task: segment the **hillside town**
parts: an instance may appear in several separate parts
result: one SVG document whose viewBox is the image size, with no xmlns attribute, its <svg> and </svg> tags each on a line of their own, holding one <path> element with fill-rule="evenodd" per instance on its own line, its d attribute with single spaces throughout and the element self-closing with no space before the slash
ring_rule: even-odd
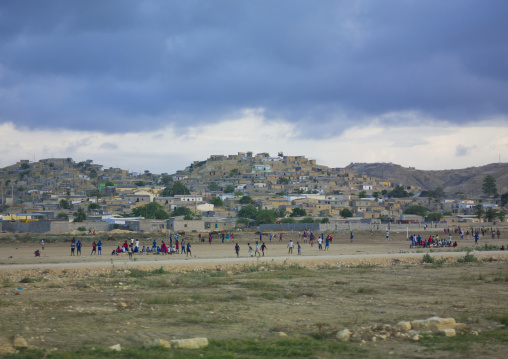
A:
<svg viewBox="0 0 508 359">
<path fill-rule="evenodd" d="M 392 183 L 381 178 L 368 177 L 346 168 L 329 168 L 303 156 L 287 156 L 281 153 L 274 157 L 267 153 L 241 152 L 235 155 L 213 155 L 204 161 L 195 161 L 186 168 L 175 173 L 152 174 L 149 170 L 139 173 L 100 165 L 88 160 L 76 163 L 72 158 L 49 158 L 35 162 L 23 160 L 0 170 L 1 205 L 0 210 L 1 230 L 5 232 L 65 233 L 72 231 L 85 231 L 89 233 L 119 229 L 137 232 L 203 232 L 231 230 L 235 228 L 246 228 L 299 230 L 306 228 L 313 228 L 338 230 L 354 228 L 377 229 L 392 225 L 402 225 L 442 227 L 456 226 L 464 222 L 477 222 L 490 226 L 506 220 L 503 206 L 507 196 L 496 195 L 495 178 L 486 178 L 483 184 L 483 194 L 475 197 L 461 193 L 446 193 L 441 189 L 425 189 L 405 183 Z"/>
</svg>

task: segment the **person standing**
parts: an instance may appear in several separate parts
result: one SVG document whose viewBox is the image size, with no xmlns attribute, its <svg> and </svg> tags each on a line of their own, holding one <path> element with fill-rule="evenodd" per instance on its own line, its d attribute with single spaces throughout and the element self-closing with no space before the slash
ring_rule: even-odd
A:
<svg viewBox="0 0 508 359">
<path fill-rule="evenodd" d="M 267 248 L 264 242 L 263 242 L 261 246 L 262 255 L 264 256 L 265 254 L 265 249 L 267 249 Z"/>
<path fill-rule="evenodd" d="M 97 243 L 98 255 L 101 255 L 102 253 L 102 243 L 100 239 L 99 240 Z"/>
<path fill-rule="evenodd" d="M 191 245 L 188 241 L 187 246 L 187 250 L 186 248 L 187 253 L 186 254 L 188 258 L 189 254 L 192 258 L 191 251 Z"/>
<path fill-rule="evenodd" d="M 354 235 L 352 231 L 351 230 L 350 237 L 350 242 L 353 243 L 353 241 Z"/>
<path fill-rule="evenodd" d="M 323 249 L 322 246 L 323 241 L 321 237 L 318 237 L 318 250 L 322 250 Z"/>
<path fill-rule="evenodd" d="M 75 251 L 76 243 L 73 241 L 71 241 L 71 256 L 74 256 L 75 255 Z"/>
<path fill-rule="evenodd" d="M 95 241 L 92 243 L 92 250 L 91 255 L 96 254 L 97 254 L 96 249 L 97 249 L 97 245 Z"/>
<path fill-rule="evenodd" d="M 81 255 L 81 249 L 82 245 L 79 239 L 76 244 L 76 249 L 77 255 Z"/>
<path fill-rule="evenodd" d="M 325 251 L 328 251 L 329 249 L 330 239 L 329 241 L 329 236 L 327 236 L 325 242 Z"/>
<path fill-rule="evenodd" d="M 291 239 L 290 239 L 287 246 L 288 248 L 288 254 L 292 254 L 293 247 L 294 245 Z"/>
<path fill-rule="evenodd" d="M 41 241 L 42 250 L 46 249 L 44 247 L 44 238 L 42 238 Z"/>
<path fill-rule="evenodd" d="M 386 239 L 388 242 L 389 238 L 389 232 L 390 231 L 386 230 Z"/>
<path fill-rule="evenodd" d="M 139 251 L 139 239 L 136 239 L 135 244 L 134 253 L 138 253 Z"/>
<path fill-rule="evenodd" d="M 255 249 L 256 247 L 254 255 L 256 256 L 257 255 L 261 256 L 261 254 L 259 250 L 259 243 L 260 242 L 256 241 Z"/>
<path fill-rule="evenodd" d="M 236 243 L 235 246 L 235 251 L 238 259 L 239 255 L 240 247 L 238 243 Z"/>
<path fill-rule="evenodd" d="M 181 254 L 185 254 L 186 253 L 185 250 L 186 250 L 185 247 L 185 241 L 186 240 L 182 239 L 181 244 Z"/>
<path fill-rule="evenodd" d="M 301 246 L 299 242 L 297 242 L 297 255 L 301 255 Z"/>
<path fill-rule="evenodd" d="M 249 244 L 251 243 L 247 243 L 249 251 L 250 256 L 253 257 L 253 249 L 251 245 Z"/>
</svg>

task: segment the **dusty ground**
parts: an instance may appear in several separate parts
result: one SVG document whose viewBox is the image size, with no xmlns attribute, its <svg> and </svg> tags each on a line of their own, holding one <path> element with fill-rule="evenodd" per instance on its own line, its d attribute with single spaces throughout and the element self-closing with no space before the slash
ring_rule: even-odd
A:
<svg viewBox="0 0 508 359">
<path fill-rule="evenodd" d="M 394 324 L 400 320 L 424 319 L 435 315 L 453 317 L 479 330 L 492 330 L 500 323 L 494 318 L 508 313 L 505 300 L 508 294 L 508 255 L 504 252 L 474 252 L 475 257 L 486 261 L 462 264 L 455 261 L 466 253 L 451 249 L 410 249 L 404 233 L 391 232 L 391 240 L 387 242 L 382 231 L 355 234 L 354 243 L 350 243 L 349 233 L 333 234 L 334 239 L 328 252 L 318 251 L 317 245 L 303 244 L 303 257 L 287 254 L 287 240 L 299 241 L 297 233 L 285 233 L 283 242 L 273 239 L 264 258 L 258 259 L 249 257 L 246 244 L 260 238 L 254 234 L 234 234 L 241 246 L 240 259 L 236 258 L 232 244 L 222 244 L 216 238 L 211 246 L 191 238 L 193 256 L 138 255 L 130 262 L 127 256 L 109 256 L 110 251 L 118 245 L 103 240 L 103 256 L 90 256 L 92 238 L 84 238 L 83 256 L 70 257 L 70 243 L 46 243 L 42 258 L 34 258 L 33 251 L 40 248 L 39 237 L 28 239 L 14 239 L 12 235 L 3 235 L 0 246 L 0 333 L 5 338 L 14 334 L 21 334 L 35 347 L 65 350 L 81 347 L 103 347 L 119 343 L 125 346 L 139 346 L 148 339 L 163 338 L 167 339 L 203 336 L 210 338 L 273 337 L 274 332 L 282 331 L 291 336 L 320 335 L 332 337 L 338 330 L 376 324 Z M 425 347 L 418 342 L 390 341 L 365 344 L 374 351 L 397 357 L 425 357 Z M 487 348 L 471 347 L 467 353 L 474 357 L 505 358 L 508 343 Z M 421 265 L 423 253 L 430 253 L 436 260 L 443 256 L 450 259 L 442 265 Z M 507 231 L 503 231 L 501 240 L 482 237 L 479 244 L 508 245 Z M 432 351 L 432 357 L 462 357 L 463 353 Z M 454 236 L 462 250 L 473 247 L 473 238 L 461 240 Z M 144 238 L 140 246 L 151 244 L 152 238 Z"/>
</svg>

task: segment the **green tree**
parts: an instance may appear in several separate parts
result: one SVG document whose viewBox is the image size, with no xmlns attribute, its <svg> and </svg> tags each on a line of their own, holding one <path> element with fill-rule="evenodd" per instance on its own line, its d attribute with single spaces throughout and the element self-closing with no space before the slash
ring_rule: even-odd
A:
<svg viewBox="0 0 508 359">
<path fill-rule="evenodd" d="M 88 205 L 88 209 L 90 210 L 94 210 L 100 207 L 99 206 L 97 203 L 91 203 Z"/>
<path fill-rule="evenodd" d="M 392 197 L 399 198 L 409 197 L 409 193 L 407 191 L 406 192 L 402 186 L 396 186 L 392 191 L 388 193 L 388 197 Z"/>
<path fill-rule="evenodd" d="M 106 188 L 107 187 L 115 186 L 113 182 L 109 181 L 108 180 L 105 184 Z"/>
<path fill-rule="evenodd" d="M 224 190 L 224 193 L 234 193 L 235 191 L 235 186 L 231 185 L 227 185 Z"/>
<path fill-rule="evenodd" d="M 171 217 L 182 216 L 187 216 L 192 215 L 192 212 L 190 208 L 184 206 L 180 206 L 171 212 Z"/>
<path fill-rule="evenodd" d="M 353 217 L 353 214 L 350 209 L 346 208 L 345 208 L 340 211 L 340 215 L 344 218 Z"/>
<path fill-rule="evenodd" d="M 329 218 L 325 217 L 321 219 L 320 223 L 325 224 L 330 223 Z"/>
<path fill-rule="evenodd" d="M 499 221 L 503 222 L 505 221 L 506 213 L 505 211 L 500 211 L 498 212 L 497 213 L 497 217 L 499 220 Z"/>
<path fill-rule="evenodd" d="M 293 208 L 291 213 L 290 216 L 291 217 L 303 217 L 307 215 L 306 210 L 298 207 L 294 207 L 296 208 Z"/>
<path fill-rule="evenodd" d="M 220 186 L 219 185 L 215 183 L 212 183 L 208 185 L 208 189 L 211 191 L 216 191 L 220 190 Z"/>
<path fill-rule="evenodd" d="M 163 206 L 156 202 L 152 202 L 145 205 L 136 207 L 132 210 L 132 214 L 137 217 L 143 217 L 146 219 L 165 219 L 170 218 L 168 214 L 165 210 Z"/>
<path fill-rule="evenodd" d="M 497 215 L 496 211 L 491 208 L 488 208 L 485 213 L 485 216 L 488 221 L 488 222 L 492 222 L 497 216 Z"/>
<path fill-rule="evenodd" d="M 100 198 L 101 196 L 101 194 L 99 190 L 94 190 L 88 193 L 89 198 L 90 197 L 96 197 Z M 70 196 L 70 191 L 69 194 Z"/>
<path fill-rule="evenodd" d="M 246 195 L 244 195 L 239 201 L 240 204 L 253 204 L 254 202 L 254 201 L 250 196 Z"/>
<path fill-rule="evenodd" d="M 276 182 L 279 184 L 288 185 L 289 183 L 289 179 L 287 178 L 282 177 Z"/>
<path fill-rule="evenodd" d="M 236 220 L 236 224 L 241 224 L 245 225 L 250 223 L 252 221 L 248 218 L 245 218 L 241 217 L 243 218 L 239 218 Z"/>
<path fill-rule="evenodd" d="M 382 195 L 385 196 L 389 193 L 388 192 L 386 189 L 383 189 L 381 192 Z"/>
<path fill-rule="evenodd" d="M 164 196 L 186 195 L 190 194 L 190 190 L 181 182 L 179 181 L 175 181 L 172 186 L 165 187 L 161 194 Z"/>
<path fill-rule="evenodd" d="M 219 197 L 213 197 L 210 201 L 210 203 L 214 205 L 216 207 L 223 207 L 224 205 L 224 204 L 223 200 Z"/>
<path fill-rule="evenodd" d="M 279 222 L 284 223 L 296 223 L 296 220 L 294 218 L 290 217 L 286 218 L 281 219 L 281 221 Z"/>
<path fill-rule="evenodd" d="M 508 192 L 505 192 L 507 193 L 502 194 L 500 199 L 501 201 L 501 205 L 504 206 L 508 203 Z"/>
<path fill-rule="evenodd" d="M 68 220 L 68 214 L 63 212 L 59 212 L 61 213 L 58 213 L 57 218 L 56 216 L 57 219 Z"/>
<path fill-rule="evenodd" d="M 21 169 L 24 169 L 25 170 L 29 168 L 30 167 L 28 163 L 22 163 L 21 165 Z"/>
<path fill-rule="evenodd" d="M 273 210 L 260 210 L 262 211 L 258 211 L 255 215 L 255 220 L 258 225 L 261 224 L 274 224 L 277 217 L 277 211 Z"/>
<path fill-rule="evenodd" d="M 240 191 L 236 191 L 235 193 L 234 191 L 234 196 L 236 197 L 240 197 L 244 195 L 244 193 Z M 227 193 L 226 191 L 225 193 Z"/>
<path fill-rule="evenodd" d="M 281 206 L 278 210 L 278 216 L 281 217 L 286 217 L 287 213 L 286 207 L 285 206 Z"/>
<path fill-rule="evenodd" d="M 315 223 L 313 218 L 311 217 L 307 217 L 303 218 L 300 222 L 301 223 Z"/>
<path fill-rule="evenodd" d="M 229 177 L 233 177 L 240 172 L 239 171 L 236 167 L 235 169 L 232 169 L 229 174 Z"/>
<path fill-rule="evenodd" d="M 431 212 L 433 213 L 429 213 L 426 218 L 427 221 L 432 221 L 436 222 L 441 220 L 442 216 L 442 213 L 436 212 Z"/>
<path fill-rule="evenodd" d="M 162 175 L 160 179 L 160 182 L 165 185 L 167 186 L 168 185 L 173 181 L 172 177 L 168 175 Z"/>
<path fill-rule="evenodd" d="M 484 178 L 482 186 L 482 190 L 485 195 L 489 196 L 494 197 L 494 198 L 498 196 L 496 184 L 496 180 L 493 176 L 489 175 Z"/>
<path fill-rule="evenodd" d="M 474 208 L 475 208 L 475 212 L 473 213 L 478 217 L 476 218 L 481 219 L 484 212 L 483 206 L 481 204 L 477 204 Z"/>
<path fill-rule="evenodd" d="M 366 191 L 361 191 L 358 196 L 360 198 L 366 198 L 367 196 Z"/>
<path fill-rule="evenodd" d="M 258 211 L 256 207 L 252 205 L 245 205 L 247 206 L 242 206 L 242 207 L 238 212 L 237 217 L 240 218 L 247 218 L 254 219 L 257 212 Z"/>
<path fill-rule="evenodd" d="M 133 184 L 139 187 L 144 186 L 145 186 L 145 182 L 143 181 L 138 181 Z"/>
<path fill-rule="evenodd" d="M 428 210 L 426 207 L 419 205 L 410 205 L 412 206 L 408 206 L 404 211 L 404 214 L 409 214 L 418 215 L 424 217 L 425 217 L 428 212 Z"/>
<path fill-rule="evenodd" d="M 74 217 L 73 222 L 82 222 L 86 220 L 87 216 L 83 208 L 79 208 L 77 212 L 74 212 Z"/>
<path fill-rule="evenodd" d="M 70 206 L 69 201 L 65 200 L 66 199 L 61 199 L 59 202 L 60 207 L 63 209 L 69 209 Z"/>
</svg>

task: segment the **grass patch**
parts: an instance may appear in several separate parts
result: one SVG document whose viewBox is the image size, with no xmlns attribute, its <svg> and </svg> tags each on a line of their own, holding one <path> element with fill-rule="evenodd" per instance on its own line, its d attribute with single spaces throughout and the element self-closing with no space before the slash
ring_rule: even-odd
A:
<svg viewBox="0 0 508 359">
<path fill-rule="evenodd" d="M 475 257 L 474 254 L 472 254 L 469 252 L 462 258 L 457 259 L 457 262 L 460 263 L 473 263 L 478 262 L 478 258 Z"/>
<path fill-rule="evenodd" d="M 421 345 L 425 346 L 427 351 L 450 351 L 464 353 L 470 350 L 473 345 L 489 346 L 490 345 L 502 345 L 508 342 L 508 331 L 504 330 L 493 330 L 479 333 L 479 335 L 468 334 L 460 335 L 453 337 L 446 337 L 439 335 L 434 335 L 424 336 L 420 340 Z"/>
<path fill-rule="evenodd" d="M 508 313 L 503 313 L 505 314 L 494 315 L 489 319 L 492 319 L 498 321 L 500 324 L 505 325 L 505 328 L 508 328 Z"/>
<path fill-rule="evenodd" d="M 425 263 L 431 264 L 434 263 L 434 259 L 430 254 L 426 253 L 426 255 L 425 253 L 422 259 L 422 262 Z"/>
<path fill-rule="evenodd" d="M 142 301 L 147 304 L 168 305 L 180 304 L 184 301 L 180 298 L 172 295 L 165 295 L 163 296 L 155 296 L 147 298 L 146 298 Z"/>
<path fill-rule="evenodd" d="M 376 290 L 374 288 L 370 287 L 359 287 L 356 291 L 356 293 L 361 294 L 371 294 L 376 293 Z"/>
</svg>

